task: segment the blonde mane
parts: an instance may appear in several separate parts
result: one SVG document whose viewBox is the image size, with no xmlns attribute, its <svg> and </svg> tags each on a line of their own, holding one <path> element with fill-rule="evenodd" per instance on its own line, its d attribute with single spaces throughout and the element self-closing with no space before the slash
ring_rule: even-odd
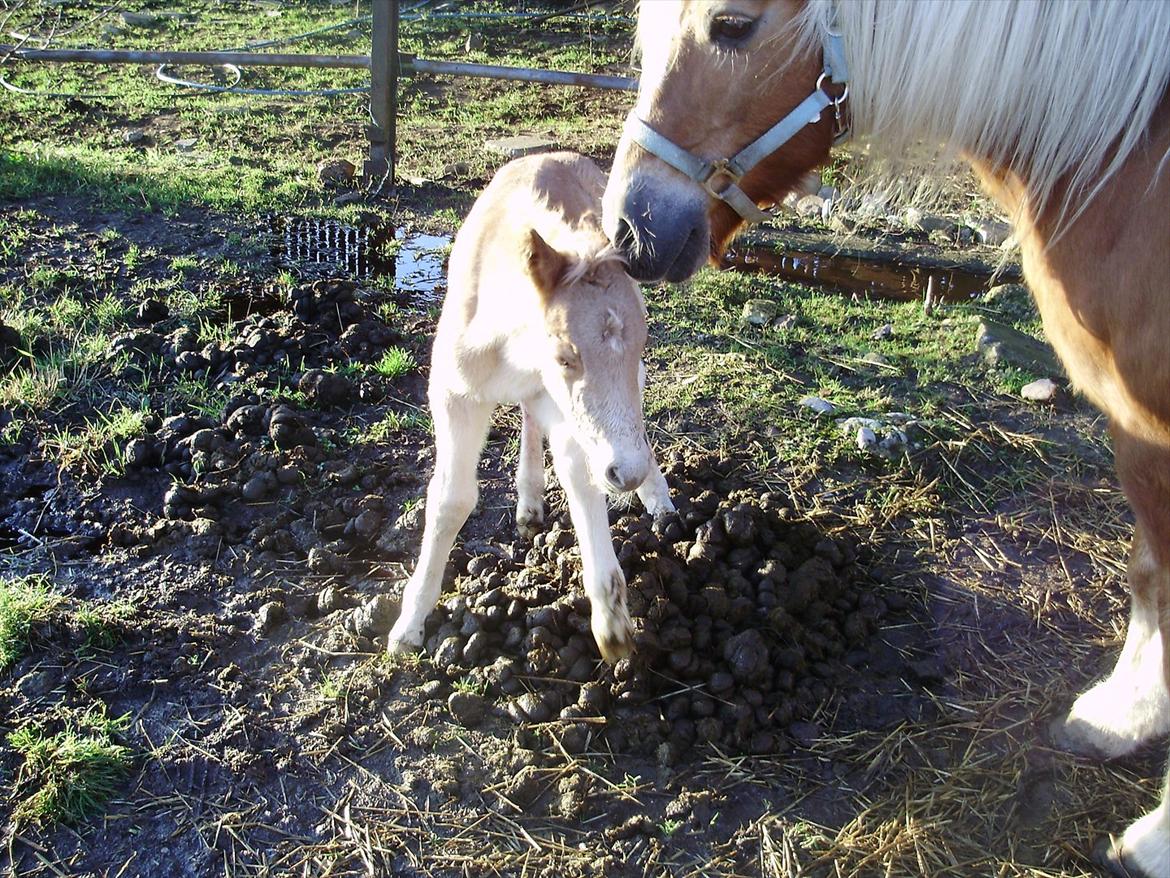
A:
<svg viewBox="0 0 1170 878">
<path fill-rule="evenodd" d="M 903 157 L 922 157 L 924 150 L 948 158 L 964 151 L 1010 168 L 1025 178 L 1037 209 L 1067 183 L 1060 208 L 1077 214 L 1141 143 L 1170 82 L 1170 2 L 1151 0 L 1058 3 L 1033 0 L 809 0 L 797 24 L 805 47 L 819 49 L 827 30 L 834 27 L 841 33 L 850 70 L 850 103 L 854 132 L 871 143 L 878 156 L 908 167 Z"/>
</svg>

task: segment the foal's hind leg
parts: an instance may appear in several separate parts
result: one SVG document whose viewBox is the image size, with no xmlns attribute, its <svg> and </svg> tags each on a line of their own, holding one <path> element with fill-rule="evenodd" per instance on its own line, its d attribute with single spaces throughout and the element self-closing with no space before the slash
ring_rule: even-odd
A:
<svg viewBox="0 0 1170 878">
<path fill-rule="evenodd" d="M 391 653 L 411 651 L 422 645 L 425 621 L 438 599 L 445 567 L 456 536 L 474 507 L 478 497 L 477 468 L 493 406 L 442 393 L 431 400 L 436 446 L 435 470 L 428 487 L 425 514 L 425 526 L 419 562 L 404 591 L 401 612 L 388 637 L 388 648 Z"/>
<path fill-rule="evenodd" d="M 516 483 L 518 499 L 516 516 L 517 528 L 521 535 L 531 540 L 540 529 L 544 521 L 545 466 L 544 461 L 544 433 L 527 406 L 521 403 L 522 422 Z"/>
</svg>

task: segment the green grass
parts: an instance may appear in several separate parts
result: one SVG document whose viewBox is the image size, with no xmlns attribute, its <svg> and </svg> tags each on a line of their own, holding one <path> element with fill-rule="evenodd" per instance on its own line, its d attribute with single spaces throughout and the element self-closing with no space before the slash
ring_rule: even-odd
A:
<svg viewBox="0 0 1170 878">
<path fill-rule="evenodd" d="M 85 638 L 82 650 L 85 652 L 106 651 L 114 647 L 122 640 L 125 625 L 134 614 L 134 606 L 126 602 L 91 602 L 80 605 L 73 614 L 74 620 L 81 628 Z"/>
<path fill-rule="evenodd" d="M 23 655 L 28 646 L 28 638 L 33 627 L 49 619 L 60 600 L 42 577 L 25 577 L 16 579 L 0 578 L 0 672 L 4 671 Z"/>
<path fill-rule="evenodd" d="M 376 444 L 386 442 L 392 437 L 406 430 L 416 429 L 430 432 L 432 425 L 430 418 L 421 412 L 411 411 L 405 413 L 390 411 L 379 420 L 369 425 L 356 427 L 347 432 L 347 440 L 352 444 Z"/>
<path fill-rule="evenodd" d="M 131 750 L 113 739 L 128 723 L 128 716 L 114 720 L 107 716 L 104 707 L 92 709 L 75 723 L 67 723 L 64 730 L 52 734 L 36 722 L 24 725 L 7 735 L 8 744 L 24 758 L 13 784 L 13 818 L 18 823 L 79 823 L 97 812 L 116 791 L 131 767 Z"/>
<path fill-rule="evenodd" d="M 394 379 L 413 371 L 417 366 L 417 362 L 411 353 L 403 348 L 395 346 L 387 349 L 379 360 L 372 367 L 376 373 L 390 379 Z"/>
<path fill-rule="evenodd" d="M 124 470 L 122 459 L 122 447 L 126 441 L 143 433 L 146 412 L 141 408 L 134 409 L 118 402 L 108 413 L 99 413 L 96 417 L 86 420 L 79 430 L 57 428 L 44 438 L 45 451 L 64 468 L 78 467 L 87 472 L 102 475 L 120 475 Z"/>
</svg>

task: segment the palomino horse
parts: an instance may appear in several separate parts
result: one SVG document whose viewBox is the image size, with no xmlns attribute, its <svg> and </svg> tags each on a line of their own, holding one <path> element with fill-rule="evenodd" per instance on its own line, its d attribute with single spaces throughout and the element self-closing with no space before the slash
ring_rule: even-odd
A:
<svg viewBox="0 0 1170 878">
<path fill-rule="evenodd" d="M 758 219 L 758 205 L 777 202 L 805 172 L 826 160 L 833 138 L 849 126 L 888 158 L 904 157 L 925 144 L 944 144 L 969 160 L 992 196 L 1014 217 L 1026 274 L 1046 329 L 1074 384 L 1110 417 L 1118 475 L 1137 520 L 1128 573 L 1132 596 L 1130 624 L 1121 656 L 1110 676 L 1080 696 L 1052 731 L 1062 747 L 1117 758 L 1170 730 L 1170 97 L 1170 2 L 1121 0 L 1112 3 L 950 0 L 654 0 L 641 3 L 638 36 L 644 66 L 636 106 L 626 126 L 605 197 L 604 226 L 639 280 L 686 278 L 722 249 L 743 219 Z M 1170 776 L 1159 805 L 1098 850 L 1099 861 L 1116 875 L 1170 876 Z"/>
<path fill-rule="evenodd" d="M 522 405 L 517 520 L 522 531 L 543 521 L 544 439 L 547 435 L 582 550 L 584 586 L 592 604 L 591 627 L 603 658 L 614 663 L 632 650 L 633 630 L 626 603 L 626 584 L 612 546 L 604 490 L 637 492 L 647 511 L 657 515 L 674 510 L 667 486 L 647 442 L 642 411 L 643 351 L 648 336 L 642 293 L 601 231 L 599 210 L 606 179 L 599 169 L 582 155 L 559 153 L 516 160 L 500 170 L 476 202 L 456 238 L 449 265 L 449 286 L 433 345 L 429 394 L 436 439 L 435 471 L 428 488 L 421 558 L 404 592 L 401 615 L 388 636 L 392 653 L 421 646 L 425 619 L 438 600 L 444 568 L 455 537 L 478 500 L 477 467 L 493 410 L 502 402 Z"/>
</svg>

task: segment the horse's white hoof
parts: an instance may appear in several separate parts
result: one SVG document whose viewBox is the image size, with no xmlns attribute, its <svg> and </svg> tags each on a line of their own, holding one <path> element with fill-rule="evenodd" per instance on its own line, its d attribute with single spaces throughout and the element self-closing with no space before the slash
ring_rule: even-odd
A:
<svg viewBox="0 0 1170 878">
<path fill-rule="evenodd" d="M 1163 802 L 1160 806 L 1131 825 L 1120 839 L 1110 837 L 1102 839 L 1094 848 L 1092 860 L 1115 878 L 1157 878 L 1170 874 L 1170 802 Z"/>
<path fill-rule="evenodd" d="M 1077 698 L 1067 716 L 1053 723 L 1049 730 L 1053 743 L 1063 750 L 1096 759 L 1115 759 L 1129 754 L 1143 744 L 1170 731 L 1170 700 L 1166 694 L 1165 685 L 1158 681 L 1151 687 L 1128 686 L 1116 673 Z"/>
</svg>

